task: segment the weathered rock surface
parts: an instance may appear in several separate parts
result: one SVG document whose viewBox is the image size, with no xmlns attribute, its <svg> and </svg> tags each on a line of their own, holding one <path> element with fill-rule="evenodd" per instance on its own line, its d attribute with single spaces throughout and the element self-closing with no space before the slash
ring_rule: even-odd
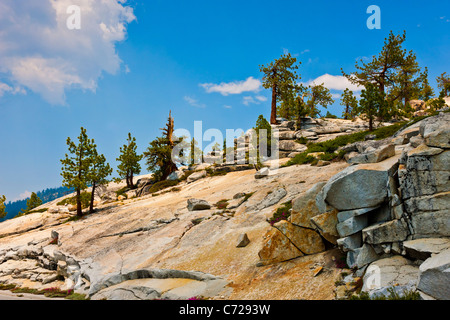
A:
<svg viewBox="0 0 450 320">
<path fill-rule="evenodd" d="M 311 223 L 311 218 L 321 213 L 317 207 L 316 202 L 317 193 L 318 194 L 326 183 L 327 182 L 319 182 L 306 192 L 292 201 L 292 211 L 290 221 L 295 225 L 308 228 L 315 228 Z"/>
<path fill-rule="evenodd" d="M 189 211 L 207 210 L 211 209 L 211 206 L 207 201 L 199 199 L 188 199 L 188 205 L 187 207 Z"/>
<path fill-rule="evenodd" d="M 328 181 L 323 190 L 325 201 L 332 206 L 340 211 L 345 211 L 363 208 L 375 207 L 383 203 L 387 197 L 387 187 L 388 177 L 393 174 L 398 166 L 398 157 L 396 156 L 376 164 L 362 164 L 349 167 L 338 174 Z"/>
<path fill-rule="evenodd" d="M 356 155 L 348 160 L 348 162 L 352 164 L 373 163 L 377 163 L 382 161 L 388 158 L 395 156 L 395 146 L 394 144 L 390 144 L 388 145 L 382 146 L 375 150 Z"/>
<path fill-rule="evenodd" d="M 315 231 L 308 229 L 296 226 L 291 223 L 287 221 L 280 221 L 273 226 L 277 229 L 291 241 L 293 245 L 297 248 L 304 254 L 309 255 L 321 252 L 325 250 L 323 242 L 321 238 Z"/>
<path fill-rule="evenodd" d="M 201 170 L 203 171 L 196 172 L 190 175 L 187 179 L 188 183 L 191 183 L 201 179 L 205 177 L 206 177 L 207 173 L 205 170 Z"/>
<path fill-rule="evenodd" d="M 266 177 L 269 176 L 270 170 L 269 168 L 265 167 L 261 169 L 256 173 L 255 174 L 255 179 L 261 179 Z"/>
<path fill-rule="evenodd" d="M 426 260 L 420 267 L 420 271 L 418 287 L 419 290 L 432 297 L 439 300 L 450 300 L 450 286 L 448 285 L 450 282 L 450 249 L 448 249 Z"/>
<path fill-rule="evenodd" d="M 337 244 L 337 241 L 340 237 L 337 230 L 338 218 L 337 219 L 338 210 L 333 210 L 331 211 L 317 215 L 311 218 L 311 222 L 319 233 L 324 238 L 329 242 L 333 244 Z"/>
<path fill-rule="evenodd" d="M 393 242 L 402 241 L 406 240 L 407 236 L 409 235 L 408 228 L 406 222 L 401 220 L 393 220 L 391 221 L 371 226 L 362 230 L 363 241 L 370 244 L 377 244 Z"/>
<path fill-rule="evenodd" d="M 408 291 L 415 291 L 417 283 L 419 268 L 410 261 L 401 256 L 394 256 L 392 257 L 379 260 L 370 264 L 366 271 L 363 281 L 364 283 L 362 291 L 368 292 L 370 297 L 373 298 L 383 296 L 387 297 L 389 294 L 388 289 L 394 290 L 399 296 L 403 296 Z"/>
<path fill-rule="evenodd" d="M 427 238 L 423 239 L 419 239 L 407 241 L 402 244 L 405 249 L 407 255 L 415 259 L 424 260 L 430 258 L 432 254 L 438 254 L 446 249 L 450 248 L 450 239 L 444 238 Z"/>
<path fill-rule="evenodd" d="M 368 216 L 366 215 L 358 215 L 360 216 L 355 216 L 343 221 L 344 222 L 339 222 L 336 227 L 340 237 L 346 237 L 361 231 L 368 226 Z"/>
</svg>

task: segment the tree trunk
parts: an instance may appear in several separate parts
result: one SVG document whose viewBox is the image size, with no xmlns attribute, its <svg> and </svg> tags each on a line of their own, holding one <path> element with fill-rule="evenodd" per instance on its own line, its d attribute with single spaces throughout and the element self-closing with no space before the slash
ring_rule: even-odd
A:
<svg viewBox="0 0 450 320">
<path fill-rule="evenodd" d="M 272 124 L 276 125 L 277 123 L 276 116 L 277 118 L 277 86 L 278 85 L 274 84 L 272 90 L 272 96 L 271 113 L 270 124 Z"/>
<path fill-rule="evenodd" d="M 370 117 L 369 120 L 369 131 L 373 131 L 373 117 Z"/>
<path fill-rule="evenodd" d="M 130 183 L 129 188 L 132 189 L 133 189 L 134 186 L 133 181 L 133 174 L 131 171 L 130 178 Z"/>
<path fill-rule="evenodd" d="M 82 211 L 81 198 L 81 190 L 79 189 L 77 189 L 76 192 L 77 211 L 77 215 L 78 217 L 82 217 L 83 215 Z"/>
<path fill-rule="evenodd" d="M 349 114 L 349 105 L 346 105 L 345 114 L 345 115 L 344 119 L 347 120 L 348 120 Z"/>
<path fill-rule="evenodd" d="M 95 182 L 94 182 L 92 186 L 91 199 L 90 203 L 90 207 L 89 212 L 92 214 L 94 211 L 94 198 L 96 185 Z"/>
</svg>

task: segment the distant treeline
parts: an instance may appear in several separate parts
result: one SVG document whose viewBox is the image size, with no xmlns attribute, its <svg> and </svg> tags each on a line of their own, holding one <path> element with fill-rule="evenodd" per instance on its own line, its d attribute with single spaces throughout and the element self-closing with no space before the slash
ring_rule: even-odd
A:
<svg viewBox="0 0 450 320">
<path fill-rule="evenodd" d="M 57 188 L 48 188 L 42 191 L 36 192 L 37 196 L 41 199 L 43 203 L 46 203 L 54 200 L 64 196 L 73 192 L 73 188 L 72 190 L 66 187 L 61 187 Z M 7 213 L 6 217 L 0 220 L 0 222 L 13 218 L 19 214 L 21 210 L 25 210 L 27 207 L 27 201 L 29 198 L 26 199 L 7 203 L 6 202 L 6 206 L 5 210 Z"/>
</svg>

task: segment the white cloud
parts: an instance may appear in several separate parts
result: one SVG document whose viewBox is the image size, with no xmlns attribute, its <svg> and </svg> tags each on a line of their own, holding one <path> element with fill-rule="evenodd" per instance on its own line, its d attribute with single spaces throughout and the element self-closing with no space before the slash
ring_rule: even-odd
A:
<svg viewBox="0 0 450 320">
<path fill-rule="evenodd" d="M 303 50 L 300 54 L 304 54 L 310 52 L 310 50 L 308 49 Z"/>
<path fill-rule="evenodd" d="M 328 74 L 325 74 L 313 80 L 308 81 L 307 83 L 302 83 L 306 85 L 310 85 L 314 84 L 319 85 L 323 83 L 325 87 L 331 90 L 336 90 L 343 91 L 347 88 L 352 91 L 357 92 L 357 91 L 361 91 L 362 87 L 357 85 L 352 84 L 346 77 L 342 76 L 336 76 Z"/>
<path fill-rule="evenodd" d="M 18 198 L 15 199 L 11 202 L 23 200 L 29 198 L 30 198 L 32 193 L 30 191 L 26 190 L 26 191 L 20 194 Z"/>
<path fill-rule="evenodd" d="M 0 81 L 0 97 L 2 97 L 5 93 L 9 93 L 14 95 L 19 94 L 26 94 L 26 92 L 24 88 L 18 86 L 14 87 L 14 88 L 5 83 L 1 83 Z"/>
<path fill-rule="evenodd" d="M 191 97 L 187 96 L 185 96 L 184 99 L 188 104 L 194 107 L 200 108 L 204 108 L 207 107 L 203 104 L 200 104 L 197 100 Z"/>
<path fill-rule="evenodd" d="M 25 87 L 40 95 L 51 104 L 65 105 L 65 92 L 70 89 L 76 88 L 95 92 L 98 80 L 104 72 L 115 75 L 120 69 L 122 62 L 116 51 L 115 46 L 118 41 L 123 41 L 126 37 L 126 25 L 136 19 L 131 8 L 125 5 L 126 0 L 43 0 L 39 1 L 31 0 L 2 0 L 0 4 L 0 58 L 0 75 L 15 85 Z M 78 5 L 81 10 L 81 29 L 69 30 L 66 23 L 71 14 L 67 14 L 67 8 L 71 5 Z"/>
<path fill-rule="evenodd" d="M 265 96 L 255 96 L 255 98 L 259 101 L 264 102 L 268 100 Z"/>
<path fill-rule="evenodd" d="M 258 92 L 261 88 L 261 81 L 252 77 L 250 77 L 245 80 L 241 81 L 236 81 L 227 83 L 223 82 L 219 84 L 205 83 L 199 85 L 202 87 L 209 93 L 217 92 L 225 96 L 232 94 L 240 94 L 244 92 Z"/>
<path fill-rule="evenodd" d="M 228 105 L 224 105 L 224 108 L 227 109 L 232 109 L 232 106 Z"/>
<path fill-rule="evenodd" d="M 332 93 L 332 98 L 335 99 L 340 99 L 341 98 L 341 94 L 336 93 Z"/>
</svg>

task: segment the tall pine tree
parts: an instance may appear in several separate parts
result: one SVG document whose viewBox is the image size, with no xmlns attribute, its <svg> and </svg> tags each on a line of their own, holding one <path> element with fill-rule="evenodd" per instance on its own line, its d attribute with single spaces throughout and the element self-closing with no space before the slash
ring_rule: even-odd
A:
<svg viewBox="0 0 450 320">
<path fill-rule="evenodd" d="M 166 180 L 168 176 L 172 173 L 178 169 L 172 158 L 172 152 L 174 148 L 174 138 L 173 134 L 174 130 L 174 120 L 170 113 L 166 127 L 161 129 L 163 132 L 163 137 L 158 137 L 150 143 L 150 145 L 144 153 L 146 160 L 147 167 L 149 171 L 153 172 L 153 177 L 156 182 Z"/>
<path fill-rule="evenodd" d="M 94 140 L 89 139 L 86 133 L 86 129 L 81 128 L 81 132 L 78 138 L 78 145 L 69 138 L 67 139 L 67 143 L 70 155 L 66 154 L 64 159 L 60 160 L 63 166 L 61 174 L 63 177 L 63 186 L 70 188 L 74 188 L 76 192 L 77 216 L 82 217 L 81 191 L 87 188 L 89 181 L 90 168 L 92 163 L 92 152 L 95 147 Z"/>
<path fill-rule="evenodd" d="M 142 159 L 144 155 L 139 155 L 136 150 L 137 150 L 136 138 L 132 137 L 131 133 L 128 133 L 127 143 L 120 148 L 120 156 L 116 160 L 120 163 L 117 168 L 117 172 L 121 178 L 116 178 L 115 181 L 119 182 L 123 179 L 125 179 L 128 188 L 134 188 L 133 177 L 141 172 L 141 167 L 139 163 Z"/>
<path fill-rule="evenodd" d="M 90 208 L 90 213 L 94 213 L 94 200 L 96 188 L 99 186 L 106 185 L 110 182 L 107 178 L 114 171 L 107 162 L 105 156 L 102 154 L 98 154 L 96 147 L 94 147 L 91 155 L 92 161 L 91 166 L 89 171 L 88 180 L 92 187 L 91 193 Z"/>
<path fill-rule="evenodd" d="M 369 121 L 369 131 L 373 131 L 373 123 L 375 118 L 378 113 L 379 115 L 379 110 L 383 108 L 386 102 L 385 99 L 385 95 L 379 91 L 375 84 L 369 82 L 365 84 L 365 89 L 361 91 L 361 98 L 359 102 L 359 105 L 357 109 L 358 113 L 364 113 Z"/>
<path fill-rule="evenodd" d="M 297 59 L 289 54 L 283 55 L 279 58 L 265 66 L 260 66 L 260 72 L 264 73 L 263 79 L 263 87 L 272 90 L 271 111 L 270 124 L 277 124 L 277 103 L 290 98 L 290 94 L 292 94 L 292 90 L 297 88 L 301 85 L 297 84 L 297 83 L 300 78 L 295 71 L 298 69 L 298 65 L 296 65 Z"/>
<path fill-rule="evenodd" d="M 356 111 L 358 106 L 358 102 L 356 97 L 354 96 L 352 91 L 347 88 L 346 88 L 343 93 L 341 97 L 341 103 L 345 108 L 343 114 L 343 118 L 347 120 L 349 119 L 353 119 L 356 114 Z"/>
</svg>

